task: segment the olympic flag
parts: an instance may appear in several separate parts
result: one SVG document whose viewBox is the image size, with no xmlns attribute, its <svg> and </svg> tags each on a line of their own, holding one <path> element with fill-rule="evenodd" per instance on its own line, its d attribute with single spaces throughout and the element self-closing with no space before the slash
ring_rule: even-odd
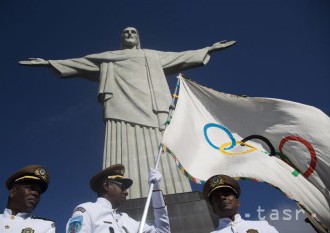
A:
<svg viewBox="0 0 330 233">
<path fill-rule="evenodd" d="M 180 77 L 180 89 L 178 101 L 170 124 L 165 131 L 162 142 L 174 156 L 181 170 L 185 170 L 186 174 L 195 181 L 203 181 L 216 174 L 225 174 L 233 177 L 254 179 L 266 182 L 278 188 L 305 209 L 308 216 L 322 224 L 326 228 L 330 229 L 330 197 L 329 193 L 330 183 L 330 118 L 317 108 L 293 102 L 278 99 L 242 97 L 218 92 L 208 88 L 204 87 Z"/>
</svg>

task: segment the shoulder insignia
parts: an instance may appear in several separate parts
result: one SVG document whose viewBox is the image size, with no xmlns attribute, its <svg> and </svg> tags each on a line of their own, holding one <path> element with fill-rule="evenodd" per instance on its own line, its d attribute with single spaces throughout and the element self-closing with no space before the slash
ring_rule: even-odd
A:
<svg viewBox="0 0 330 233">
<path fill-rule="evenodd" d="M 248 228 L 247 233 L 258 233 L 258 231 L 254 229 L 249 229 Z"/>
<path fill-rule="evenodd" d="M 67 233 L 78 233 L 82 228 L 83 216 L 77 216 L 75 217 L 74 217 L 69 220 L 69 224 L 68 228 Z"/>
<path fill-rule="evenodd" d="M 47 218 L 41 217 L 34 216 L 30 217 L 33 219 L 37 219 L 42 220 L 54 222 L 53 220 Z"/>
<path fill-rule="evenodd" d="M 80 206 L 76 207 L 73 211 L 73 213 L 78 212 L 79 211 L 83 213 L 86 212 L 86 209 Z"/>
<path fill-rule="evenodd" d="M 26 228 L 21 230 L 23 231 L 20 233 L 34 233 L 34 230 L 31 228 Z"/>
</svg>

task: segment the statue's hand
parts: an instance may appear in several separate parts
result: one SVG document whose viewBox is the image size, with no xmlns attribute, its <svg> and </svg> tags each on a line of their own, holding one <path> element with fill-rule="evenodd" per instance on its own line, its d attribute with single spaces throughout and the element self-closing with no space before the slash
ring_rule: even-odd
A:
<svg viewBox="0 0 330 233">
<path fill-rule="evenodd" d="M 50 63 L 46 60 L 41 58 L 28 58 L 28 60 L 22 61 L 17 62 L 22 65 L 33 66 L 46 66 Z"/>
<path fill-rule="evenodd" d="M 228 41 L 224 40 L 213 44 L 209 49 L 209 52 L 213 52 L 223 49 L 227 48 L 235 44 L 237 42 L 235 41 Z"/>
</svg>

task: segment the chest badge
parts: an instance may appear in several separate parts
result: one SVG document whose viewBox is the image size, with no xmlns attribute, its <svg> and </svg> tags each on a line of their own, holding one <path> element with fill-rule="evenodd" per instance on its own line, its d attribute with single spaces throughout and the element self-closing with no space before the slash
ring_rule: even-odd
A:
<svg viewBox="0 0 330 233">
<path fill-rule="evenodd" d="M 23 231 L 20 233 L 34 233 L 34 230 L 31 228 L 26 228 L 21 230 Z"/>
<path fill-rule="evenodd" d="M 258 231 L 254 229 L 249 229 L 248 228 L 247 233 L 258 233 Z"/>
</svg>

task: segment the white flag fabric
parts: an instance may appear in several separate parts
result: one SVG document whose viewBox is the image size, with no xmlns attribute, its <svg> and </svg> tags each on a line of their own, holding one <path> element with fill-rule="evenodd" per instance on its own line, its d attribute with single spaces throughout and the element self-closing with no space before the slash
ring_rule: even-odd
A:
<svg viewBox="0 0 330 233">
<path fill-rule="evenodd" d="M 238 178 L 247 178 L 266 182 L 278 188 L 290 198 L 296 201 L 307 213 L 318 221 L 326 228 L 330 229 L 330 197 L 329 193 L 330 183 L 330 120 L 328 116 L 316 108 L 298 103 L 278 99 L 242 97 L 218 92 L 187 80 L 181 77 L 179 97 L 171 122 L 165 131 L 162 142 L 177 160 L 179 167 L 195 181 L 204 181 L 215 174 L 223 174 Z"/>
</svg>

